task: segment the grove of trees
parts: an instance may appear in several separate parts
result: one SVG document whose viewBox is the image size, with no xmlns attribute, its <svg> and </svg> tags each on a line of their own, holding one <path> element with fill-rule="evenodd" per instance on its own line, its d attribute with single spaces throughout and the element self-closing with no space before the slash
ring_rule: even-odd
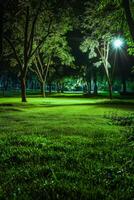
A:
<svg viewBox="0 0 134 200">
<path fill-rule="evenodd" d="M 125 93 L 127 92 L 127 84 L 133 93 L 134 87 L 133 81 L 134 79 L 133 67 L 134 61 L 134 19 L 133 15 L 134 7 L 134 1 L 130 0 L 127 1 L 123 0 L 93 0 L 79 1 L 73 0 L 54 0 L 50 1 L 44 0 L 6 0 L 0 2 L 0 88 L 5 94 L 5 90 L 11 90 L 17 87 L 21 92 L 22 103 L 27 101 L 26 91 L 28 87 L 40 88 L 41 95 L 45 97 L 46 87 L 50 92 L 54 85 L 58 93 L 73 88 L 72 90 L 82 90 L 90 95 L 91 91 L 97 96 L 98 90 L 108 89 L 110 99 L 112 99 L 112 94 L 114 90 Z M 116 37 L 124 40 L 122 49 L 115 49 L 112 44 Z M 72 86 L 69 86 L 71 82 Z"/>
</svg>

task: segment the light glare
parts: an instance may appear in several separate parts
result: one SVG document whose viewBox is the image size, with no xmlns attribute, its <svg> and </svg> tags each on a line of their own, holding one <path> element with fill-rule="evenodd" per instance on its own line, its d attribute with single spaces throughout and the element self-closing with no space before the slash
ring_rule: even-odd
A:
<svg viewBox="0 0 134 200">
<path fill-rule="evenodd" d="M 114 42 L 114 46 L 115 48 L 119 48 L 122 47 L 123 43 L 124 42 L 120 39 L 116 39 Z"/>
</svg>

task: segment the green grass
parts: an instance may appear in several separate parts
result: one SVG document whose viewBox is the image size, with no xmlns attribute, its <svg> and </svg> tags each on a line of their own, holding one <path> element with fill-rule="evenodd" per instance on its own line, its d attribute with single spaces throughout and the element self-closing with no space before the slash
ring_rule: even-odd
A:
<svg viewBox="0 0 134 200">
<path fill-rule="evenodd" d="M 20 200 L 43 199 L 70 199 L 75 200 L 79 199 L 100 200 L 134 200 L 134 132 L 133 126 L 134 100 L 115 100 L 111 101 L 106 99 L 62 97 L 58 98 L 50 97 L 45 99 L 39 98 L 29 98 L 27 103 L 20 103 L 20 98 L 1 98 L 0 101 L 0 199 Z M 131 124 L 123 123 L 119 120 L 131 120 Z"/>
</svg>

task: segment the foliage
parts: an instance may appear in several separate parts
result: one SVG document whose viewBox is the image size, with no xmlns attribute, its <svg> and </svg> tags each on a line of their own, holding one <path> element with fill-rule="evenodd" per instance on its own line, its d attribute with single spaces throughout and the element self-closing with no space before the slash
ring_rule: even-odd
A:
<svg viewBox="0 0 134 200">
<path fill-rule="evenodd" d="M 107 0 L 101 0 L 99 6 L 99 11 L 101 11 L 103 13 L 107 13 L 107 18 L 109 18 L 110 19 L 109 24 L 111 27 L 110 26 L 108 30 L 112 30 L 111 29 L 118 33 L 119 31 L 119 34 L 123 34 L 125 37 L 128 47 L 128 53 L 131 55 L 133 55 L 133 47 L 134 49 L 133 41 L 133 37 L 131 31 L 131 27 L 129 25 L 128 19 L 125 12 L 125 6 L 123 6 L 123 0 L 113 0 L 115 1 Z M 134 20 L 133 12 L 134 8 L 134 4 L 133 1 L 129 1 L 125 3 L 128 4 L 128 8 L 130 11 L 130 13 L 128 14 L 131 18 L 133 22 Z M 126 12 L 128 12 L 127 9 Z M 113 22 L 114 20 L 114 24 Z M 116 29 L 117 27 L 117 31 Z"/>
<path fill-rule="evenodd" d="M 74 58 L 71 54 L 70 52 L 71 50 L 68 44 L 66 36 L 67 32 L 72 30 L 72 26 L 70 23 L 71 21 L 69 17 L 68 18 L 68 13 L 66 10 L 66 15 L 61 13 L 60 20 L 59 19 L 56 23 L 55 21 L 55 28 L 51 34 L 47 37 L 45 42 L 37 51 L 37 52 L 34 57 L 34 65 L 32 62 L 30 68 L 37 76 L 42 85 L 42 87 L 43 97 L 45 94 L 44 89 L 45 91 L 44 85 L 45 85 L 49 75 L 49 81 L 51 76 L 52 77 L 55 72 L 55 66 L 57 65 L 61 66 L 59 65 L 73 65 Z"/>
<path fill-rule="evenodd" d="M 111 66 L 109 61 L 110 49 L 110 44 L 113 38 L 113 34 L 104 32 L 100 29 L 101 27 L 100 22 L 98 25 L 98 17 L 96 16 L 94 16 L 94 12 L 92 12 L 92 9 L 94 8 L 95 10 L 97 5 L 92 5 L 93 7 L 87 7 L 86 8 L 85 14 L 84 18 L 85 18 L 84 22 L 82 22 L 82 27 L 85 28 L 85 36 L 84 40 L 81 45 L 80 48 L 83 52 L 87 52 L 89 55 L 89 59 L 96 58 L 97 62 L 95 63 L 94 64 L 95 67 L 98 67 L 102 65 L 104 66 L 105 72 L 107 79 L 109 87 L 109 90 L 110 98 L 112 98 L 112 78 L 110 74 L 109 69 Z M 87 32 L 90 32 L 90 36 L 87 35 Z M 90 20 L 88 24 L 88 22 L 89 18 Z M 91 4 L 89 4 L 90 6 L 91 6 Z"/>
<path fill-rule="evenodd" d="M 51 55 L 53 55 L 53 57 L 58 58 L 60 60 L 61 64 L 69 65 L 73 64 L 74 59 L 75 58 L 71 56 L 70 52 L 71 50 L 67 42 L 66 35 L 65 37 L 66 31 L 65 33 L 60 30 L 60 31 L 49 37 L 48 38 L 40 50 L 41 54 L 42 52 L 46 58 L 50 56 Z"/>
<path fill-rule="evenodd" d="M 13 52 L 16 63 L 19 68 L 20 72 L 21 82 L 21 87 L 22 101 L 26 102 L 26 79 L 27 73 L 29 69 L 29 65 L 33 62 L 33 57 L 37 51 L 46 41 L 49 36 L 54 39 L 56 44 L 57 42 L 57 38 L 65 35 L 72 27 L 71 15 L 71 12 L 69 8 L 65 8 L 61 6 L 58 8 L 59 1 L 53 1 L 49 2 L 40 0 L 41 1 L 26 1 L 20 0 L 14 4 L 14 9 L 12 12 L 11 6 L 7 13 L 7 17 L 8 17 L 7 21 L 6 26 L 7 31 L 5 31 L 5 40 L 8 42 L 9 46 Z M 72 61 L 71 56 L 69 58 L 69 54 L 66 56 L 65 52 L 59 50 L 58 54 L 61 55 L 65 62 L 68 55 L 68 60 Z M 49 51 L 52 44 L 49 44 Z M 56 36 L 58 32 L 58 37 Z"/>
<path fill-rule="evenodd" d="M 134 113 L 130 113 L 129 115 L 125 116 L 120 116 L 118 113 L 114 112 L 115 113 L 111 113 L 105 114 L 104 118 L 105 116 L 107 119 L 111 119 L 112 123 L 113 124 L 123 126 L 133 126 L 134 124 Z"/>
<path fill-rule="evenodd" d="M 130 37 L 130 33 L 128 25 L 126 20 L 125 17 L 124 9 L 120 4 L 113 1 L 99 1 L 101 2 L 96 1 L 94 2 L 90 1 L 86 1 L 85 6 L 85 11 L 82 22 L 82 31 L 85 37 L 84 38 L 84 42 L 82 42 L 81 46 L 81 50 L 88 53 L 89 55 L 89 59 L 92 59 L 91 62 L 92 60 L 94 66 L 98 67 L 102 65 L 104 66 L 105 72 L 109 86 L 109 92 L 110 92 L 114 78 L 116 68 L 111 66 L 114 66 L 115 64 L 112 58 L 114 55 L 112 55 L 112 50 L 111 45 L 113 38 L 121 37 L 124 31 L 124 33 L 126 40 L 124 41 L 128 41 L 128 45 L 132 48 L 127 49 L 132 56 L 133 51 L 133 47 L 132 38 Z M 115 51 L 115 56 L 116 56 L 117 51 L 116 53 Z M 94 61 L 92 58 L 95 58 Z"/>
</svg>

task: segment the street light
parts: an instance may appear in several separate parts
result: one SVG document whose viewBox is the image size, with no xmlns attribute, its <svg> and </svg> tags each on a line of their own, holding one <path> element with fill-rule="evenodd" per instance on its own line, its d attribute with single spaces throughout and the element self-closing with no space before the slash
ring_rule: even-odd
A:
<svg viewBox="0 0 134 200">
<path fill-rule="evenodd" d="M 114 39 L 113 44 L 114 48 L 117 49 L 121 48 L 123 45 L 123 39 L 119 38 L 115 38 L 117 39 Z"/>
</svg>

